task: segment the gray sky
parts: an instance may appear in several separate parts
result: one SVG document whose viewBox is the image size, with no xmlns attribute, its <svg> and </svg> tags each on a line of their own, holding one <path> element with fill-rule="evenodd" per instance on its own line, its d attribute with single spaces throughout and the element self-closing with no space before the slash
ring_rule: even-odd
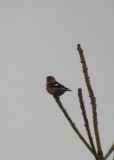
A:
<svg viewBox="0 0 114 160">
<path fill-rule="evenodd" d="M 91 109 L 83 77 L 82 70 L 78 53 L 76 49 L 76 44 L 81 43 L 88 64 L 91 81 L 97 100 L 99 124 L 101 140 L 105 154 L 114 140 L 114 127 L 113 123 L 114 113 L 114 104 L 113 100 L 114 96 L 113 86 L 114 80 L 114 61 L 113 63 L 114 55 L 113 51 L 114 43 L 114 4 L 113 0 L 101 0 L 92 1 L 88 0 L 84 1 L 80 0 L 44 0 L 1 0 L 0 3 L 0 76 L 0 160 L 39 160 L 59 160 L 63 159 L 67 160 L 84 159 L 95 159 L 93 157 L 75 134 L 52 97 L 45 90 L 45 80 L 47 75 L 53 75 L 60 82 L 73 90 L 73 93 L 67 93 L 60 98 L 69 113 L 84 136 L 87 137 L 83 124 L 77 94 L 77 88 L 82 87 L 84 93 L 84 97 L 89 119 L 92 127 Z M 111 160 L 113 155 L 108 158 Z"/>
</svg>

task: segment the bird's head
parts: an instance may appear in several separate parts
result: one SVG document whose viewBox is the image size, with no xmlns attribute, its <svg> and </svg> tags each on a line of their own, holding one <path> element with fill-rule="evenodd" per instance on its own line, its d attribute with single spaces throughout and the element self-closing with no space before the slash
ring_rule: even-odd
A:
<svg viewBox="0 0 114 160">
<path fill-rule="evenodd" d="M 46 80 L 48 81 L 46 82 L 55 82 L 56 81 L 54 77 L 52 76 L 47 76 Z"/>
</svg>

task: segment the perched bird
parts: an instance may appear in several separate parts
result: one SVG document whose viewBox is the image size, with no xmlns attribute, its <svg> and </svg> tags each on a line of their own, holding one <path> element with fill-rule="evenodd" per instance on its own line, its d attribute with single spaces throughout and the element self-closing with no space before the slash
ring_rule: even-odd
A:
<svg viewBox="0 0 114 160">
<path fill-rule="evenodd" d="M 58 82 L 56 80 L 53 76 L 48 76 L 46 80 L 47 80 L 46 85 L 46 89 L 48 93 L 52 95 L 56 98 L 58 98 L 62 95 L 67 91 L 72 91 L 70 89 L 64 86 Z"/>
</svg>

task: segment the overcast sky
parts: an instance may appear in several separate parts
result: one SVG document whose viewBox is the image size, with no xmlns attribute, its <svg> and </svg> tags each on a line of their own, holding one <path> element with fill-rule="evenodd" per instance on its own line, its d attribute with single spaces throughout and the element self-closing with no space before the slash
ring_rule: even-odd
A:
<svg viewBox="0 0 114 160">
<path fill-rule="evenodd" d="M 77 91 L 80 86 L 83 90 L 85 103 L 91 127 L 92 127 L 91 107 L 84 81 L 81 64 L 77 50 L 77 44 L 80 43 L 84 51 L 94 92 L 96 97 L 101 141 L 105 155 L 114 140 L 114 56 L 114 0 L 103 0 L 97 1 L 85 0 L 0 0 L 0 159 L 3 160 L 70 160 L 82 159 L 86 160 L 94 158 L 71 128 L 64 116 L 51 95 L 50 95 L 45 91 L 46 75 L 53 75 L 60 82 L 71 89 L 72 89 L 72 93 L 69 92 L 64 94 L 61 98 L 62 102 L 83 135 L 83 136 L 87 138 L 79 105 Z M 112 160 L 113 154 L 108 159 Z"/>
</svg>

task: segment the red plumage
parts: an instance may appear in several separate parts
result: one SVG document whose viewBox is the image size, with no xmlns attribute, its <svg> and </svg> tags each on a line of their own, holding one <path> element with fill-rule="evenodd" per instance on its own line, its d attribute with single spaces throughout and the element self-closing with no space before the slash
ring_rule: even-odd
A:
<svg viewBox="0 0 114 160">
<path fill-rule="evenodd" d="M 70 89 L 64 86 L 58 82 L 56 80 L 53 76 L 48 76 L 46 80 L 47 81 L 46 84 L 46 88 L 47 92 L 55 97 L 59 97 L 65 93 L 67 91 L 72 91 Z"/>
</svg>

